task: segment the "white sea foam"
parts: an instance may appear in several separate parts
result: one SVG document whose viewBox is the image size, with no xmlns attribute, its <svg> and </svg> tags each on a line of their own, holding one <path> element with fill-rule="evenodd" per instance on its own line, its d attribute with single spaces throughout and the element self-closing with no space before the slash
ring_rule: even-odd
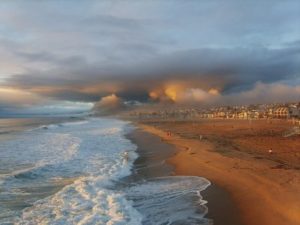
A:
<svg viewBox="0 0 300 225">
<path fill-rule="evenodd" d="M 1 176 L 0 203 L 2 198 L 6 202 L 6 206 L 0 204 L 0 225 L 6 222 L 23 225 L 48 224 L 54 225 L 77 224 L 122 225 L 155 224 L 209 224 L 207 220 L 203 218 L 207 211 L 205 204 L 199 192 L 208 186 L 209 182 L 203 178 L 193 177 L 166 177 L 140 182 L 130 186 L 126 185 L 119 185 L 120 179 L 131 174 L 133 163 L 137 157 L 135 145 L 123 136 L 131 129 L 127 122 L 109 119 L 89 119 L 89 120 L 59 125 L 48 125 L 47 129 L 37 129 L 25 132 L 17 138 L 0 144 L 0 159 L 6 158 L 6 166 L 13 168 Z M 18 199 L 17 205 L 30 205 L 18 213 L 12 210 L 21 209 L 8 207 L 15 204 Z M 56 185 L 62 189 L 55 190 Z"/>
<path fill-rule="evenodd" d="M 2 177 L 3 193 L 15 194 L 12 187 L 29 191 L 43 184 L 67 178 L 74 178 L 75 182 L 65 187 L 53 195 L 38 201 L 23 211 L 20 216 L 13 219 L 16 224 L 140 224 L 141 216 L 133 207 L 131 202 L 126 200 L 125 195 L 121 192 L 111 189 L 111 182 L 119 179 L 130 174 L 131 167 L 137 156 L 135 152 L 136 146 L 124 137 L 127 127 L 127 122 L 107 119 L 91 119 L 86 121 L 66 123 L 61 126 L 50 125 L 46 130 L 37 129 L 27 132 L 15 140 L 1 144 L 1 154 L 10 153 L 5 157 L 15 160 L 14 164 L 31 165 L 29 167 L 12 171 Z M 129 159 L 124 160 L 123 153 L 129 151 Z"/>
<path fill-rule="evenodd" d="M 202 199 L 200 192 L 206 189 L 210 184 L 210 182 L 204 178 L 200 177 L 182 176 L 174 176 L 170 177 L 162 177 L 149 180 L 138 183 L 127 189 L 127 198 L 134 201 L 134 207 L 140 211 L 143 215 L 143 224 L 146 225 L 166 224 L 191 225 L 207 225 L 212 223 L 212 221 L 204 218 L 207 212 L 206 201 Z"/>
<path fill-rule="evenodd" d="M 127 224 L 136 225 L 141 224 L 142 218 L 141 214 L 132 206 L 132 202 L 127 200 L 124 194 L 116 191 L 109 188 L 110 183 L 106 176 L 100 177 L 96 177 L 82 178 L 67 186 L 53 196 L 37 202 L 31 207 L 23 211 L 22 217 L 15 222 L 17 224 L 51 224 L 55 225 L 72 224 Z"/>
</svg>

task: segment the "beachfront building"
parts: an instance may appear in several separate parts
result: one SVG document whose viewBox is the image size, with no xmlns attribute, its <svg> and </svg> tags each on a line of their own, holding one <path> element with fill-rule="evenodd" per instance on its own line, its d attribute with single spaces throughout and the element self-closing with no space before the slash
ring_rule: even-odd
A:
<svg viewBox="0 0 300 225">
<path fill-rule="evenodd" d="M 300 118 L 300 108 L 295 105 L 294 105 L 290 107 L 289 106 L 289 111 L 290 117 L 295 118 Z"/>
<path fill-rule="evenodd" d="M 247 119 L 248 117 L 248 113 L 245 111 L 241 111 L 243 112 L 239 112 L 237 115 L 237 118 L 240 119 Z"/>
<path fill-rule="evenodd" d="M 155 118 L 164 119 L 177 119 L 181 120 L 198 119 L 204 118 L 211 119 L 270 119 L 274 118 L 281 119 L 300 119 L 300 103 L 274 103 L 270 104 L 265 104 L 237 106 L 229 106 L 215 107 L 203 109 L 195 107 L 185 108 L 170 108 L 154 110 L 136 110 L 130 113 L 130 116 L 135 117 L 142 119 L 151 119 Z"/>
<path fill-rule="evenodd" d="M 263 118 L 263 112 L 255 110 L 250 111 L 246 112 L 248 113 L 248 118 L 255 119 Z"/>
<path fill-rule="evenodd" d="M 214 117 L 217 118 L 226 118 L 226 112 L 222 111 L 218 111 L 214 113 Z"/>
<path fill-rule="evenodd" d="M 266 116 L 269 118 L 273 118 L 274 116 L 274 108 L 268 108 L 267 111 Z"/>
<path fill-rule="evenodd" d="M 290 112 L 288 107 L 278 107 L 278 108 L 274 110 L 273 115 L 274 118 L 278 118 L 285 119 L 290 118 Z"/>
</svg>

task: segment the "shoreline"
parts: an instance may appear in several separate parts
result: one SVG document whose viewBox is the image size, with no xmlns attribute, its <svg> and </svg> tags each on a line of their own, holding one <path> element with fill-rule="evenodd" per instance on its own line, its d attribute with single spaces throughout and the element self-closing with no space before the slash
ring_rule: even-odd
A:
<svg viewBox="0 0 300 225">
<path fill-rule="evenodd" d="M 291 168 L 283 168 L 278 166 L 278 162 L 263 158 L 259 155 L 251 154 L 241 151 L 237 152 L 231 151 L 223 151 L 223 149 L 216 149 L 216 147 L 222 147 L 210 140 L 198 141 L 200 139 L 183 137 L 176 134 L 174 127 L 169 124 L 165 126 L 163 125 L 144 124 L 140 122 L 136 124 L 143 130 L 159 137 L 165 142 L 176 146 L 178 153 L 167 161 L 175 167 L 175 173 L 178 175 L 192 175 L 205 177 L 215 184 L 222 188 L 230 197 L 239 209 L 234 214 L 240 214 L 242 223 L 246 225 L 262 224 L 267 225 L 281 225 L 283 224 L 296 225 L 300 224 L 300 217 L 299 213 L 300 209 L 300 177 L 299 170 Z M 166 131 L 172 132 L 172 136 L 168 136 Z"/>
<path fill-rule="evenodd" d="M 134 162 L 133 177 L 132 179 L 144 179 L 167 176 L 186 175 L 189 174 L 177 174 L 174 166 L 170 161 L 177 153 L 178 149 L 174 145 L 167 143 L 158 136 L 146 131 L 137 125 L 137 128 L 125 136 L 138 146 L 137 151 L 139 155 L 138 159 Z M 213 225 L 241 225 L 240 219 L 237 212 L 237 208 L 226 190 L 211 182 L 211 185 L 201 193 L 202 198 L 207 201 L 208 212 L 204 217 L 208 219 L 213 219 Z"/>
</svg>

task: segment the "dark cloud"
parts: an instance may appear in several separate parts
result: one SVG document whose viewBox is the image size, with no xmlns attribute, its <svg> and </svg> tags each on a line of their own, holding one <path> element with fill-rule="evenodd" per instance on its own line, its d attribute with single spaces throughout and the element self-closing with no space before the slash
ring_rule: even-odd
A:
<svg viewBox="0 0 300 225">
<path fill-rule="evenodd" d="M 149 92 L 154 89 L 158 88 L 174 81 L 183 83 L 188 88 L 200 88 L 205 89 L 216 88 L 221 92 L 229 93 L 236 92 L 251 88 L 258 81 L 265 83 L 272 83 L 292 79 L 299 75 L 300 67 L 299 57 L 300 55 L 300 48 L 292 48 L 270 49 L 265 48 L 253 49 L 244 48 L 224 49 L 206 49 L 199 49 L 180 51 L 166 55 L 161 55 L 154 59 L 148 62 L 123 66 L 88 64 L 83 60 L 78 60 L 66 59 L 55 69 L 43 72 L 32 71 L 31 74 L 25 74 L 12 76 L 5 82 L 9 85 L 18 88 L 31 90 L 31 91 L 65 100 L 90 101 L 94 101 L 109 94 L 114 93 L 127 100 L 146 100 Z M 92 86 L 92 90 L 87 90 Z"/>
<path fill-rule="evenodd" d="M 29 92 L 45 98 L 72 101 L 95 102 L 104 97 L 114 94 L 124 101 L 136 100 L 144 102 L 156 100 L 168 101 L 176 98 L 180 100 L 193 99 L 201 101 L 205 99 L 216 100 L 216 95 L 234 96 L 255 89 L 258 81 L 265 85 L 282 84 L 293 86 L 299 85 L 300 65 L 299 1 L 266 1 L 257 2 L 243 1 L 191 1 L 187 2 L 177 1 L 100 1 L 83 1 L 74 3 L 70 1 L 33 1 L 5 3 L 0 10 L 1 33 L 0 46 L 0 85 Z"/>
</svg>

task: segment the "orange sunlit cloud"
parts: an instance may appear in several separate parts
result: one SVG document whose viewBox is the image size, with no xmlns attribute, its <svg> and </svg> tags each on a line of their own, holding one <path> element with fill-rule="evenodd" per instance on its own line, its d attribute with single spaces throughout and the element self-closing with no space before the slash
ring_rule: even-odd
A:
<svg viewBox="0 0 300 225">
<path fill-rule="evenodd" d="M 42 98 L 37 95 L 30 92 L 16 89 L 12 88 L 4 87 L 0 87 L 0 102 L 10 104 L 29 105 L 35 104 L 43 100 L 42 99 Z"/>
</svg>

